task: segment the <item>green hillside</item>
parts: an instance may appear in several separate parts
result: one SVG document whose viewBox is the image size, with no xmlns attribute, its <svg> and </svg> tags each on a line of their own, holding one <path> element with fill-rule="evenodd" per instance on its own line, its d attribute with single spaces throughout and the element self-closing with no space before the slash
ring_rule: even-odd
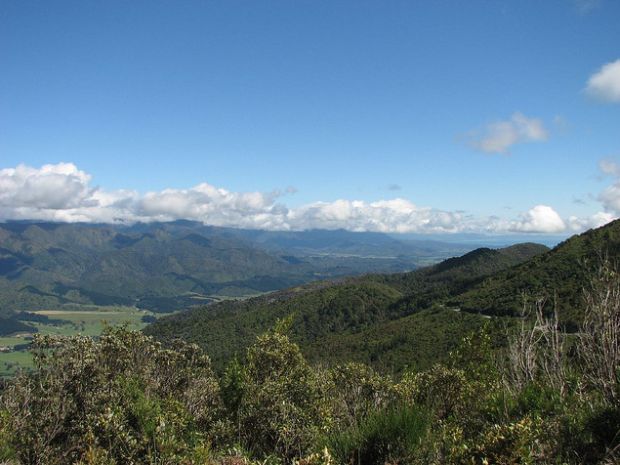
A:
<svg viewBox="0 0 620 465">
<path fill-rule="evenodd" d="M 548 253 L 539 255 L 515 267 L 496 274 L 486 279 L 459 295 L 450 302 L 452 306 L 460 306 L 462 310 L 496 316 L 515 316 L 520 314 L 523 304 L 523 296 L 533 298 L 547 298 L 551 304 L 556 299 L 562 322 L 570 329 L 577 329 L 583 304 L 582 299 L 582 290 L 588 287 L 596 269 L 604 257 L 616 264 L 620 258 L 620 219 L 602 227 L 574 236 L 560 244 Z"/>
<path fill-rule="evenodd" d="M 170 231 L 163 228 L 153 228 L 148 232 L 121 231 L 111 226 L 43 224 L 1 224 L 0 230 L 0 310 L 5 314 L 12 311 L 50 307 L 69 303 L 107 305 L 139 305 L 142 298 L 182 296 L 192 293 L 202 295 L 214 294 L 234 289 L 240 294 L 262 292 L 301 282 L 310 267 L 299 266 L 295 269 L 286 261 L 242 242 L 216 236 L 208 237 L 183 231 Z"/>
<path fill-rule="evenodd" d="M 126 225 L 72 224 L 17 222 L 0 223 L 0 316 L 7 316 L 18 311 L 54 308 L 65 305 L 115 305 L 136 306 L 158 312 L 167 312 L 206 303 L 212 298 L 251 296 L 312 281 L 372 272 L 394 272 L 414 269 L 418 266 L 469 250 L 469 246 L 428 241 L 399 241 L 385 234 L 339 231 L 270 232 L 211 227 L 189 221 Z"/>
<path fill-rule="evenodd" d="M 424 347 L 423 355 L 415 355 L 422 367 L 448 353 L 446 349 L 463 335 L 483 322 L 485 318 L 475 315 L 463 315 L 440 307 L 442 300 L 498 271 L 517 264 L 549 249 L 535 244 L 523 244 L 499 250 L 479 249 L 461 257 L 447 260 L 437 265 L 413 272 L 389 275 L 371 275 L 334 282 L 326 282 L 285 290 L 243 301 L 231 301 L 213 304 L 161 319 L 146 329 L 147 333 L 162 339 L 182 338 L 202 345 L 218 366 L 233 355 L 243 353 L 249 342 L 282 319 L 291 318 L 291 336 L 310 358 L 327 362 L 353 358 L 381 367 L 384 359 L 392 357 L 391 352 L 404 352 L 388 364 L 390 369 L 402 369 L 405 358 L 423 348 L 418 344 L 408 344 L 416 332 L 430 334 L 443 333 Z M 366 336 L 382 339 L 373 348 L 360 347 L 366 340 Z M 417 313 L 435 306 L 434 312 Z M 383 341 L 391 347 L 379 349 Z M 438 318 L 439 325 L 434 325 L 433 318 Z"/>
<path fill-rule="evenodd" d="M 216 365 L 236 354 L 242 354 L 249 341 L 275 324 L 278 319 L 292 317 L 291 338 L 300 345 L 308 359 L 329 363 L 352 359 L 367 363 L 386 371 L 400 371 L 406 365 L 424 368 L 434 361 L 443 359 L 461 337 L 489 320 L 500 326 L 512 325 L 521 314 L 524 302 L 547 298 L 549 311 L 556 299 L 562 327 L 570 332 L 578 329 L 583 309 L 583 294 L 604 256 L 616 263 L 620 258 L 620 220 L 603 227 L 574 236 L 550 250 L 540 245 L 528 243 L 495 250 L 482 248 L 432 266 L 411 272 L 382 275 L 375 274 L 287 290 L 241 302 L 229 302 L 210 305 L 162 319 L 147 328 L 147 333 L 162 339 L 182 338 L 200 344 L 212 357 Z"/>
</svg>

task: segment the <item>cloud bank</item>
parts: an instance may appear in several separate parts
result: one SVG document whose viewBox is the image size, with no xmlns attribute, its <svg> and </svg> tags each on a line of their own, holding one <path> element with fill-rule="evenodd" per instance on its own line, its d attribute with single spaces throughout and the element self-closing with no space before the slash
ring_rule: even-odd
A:
<svg viewBox="0 0 620 465">
<path fill-rule="evenodd" d="M 602 160 L 599 164 L 600 170 L 606 175 L 612 177 L 613 181 L 612 185 L 611 185 L 606 188 L 599 194 L 598 199 L 602 204 L 607 212 L 620 217 L 620 165 L 610 160 Z"/>
<path fill-rule="evenodd" d="M 589 79 L 586 88 L 586 93 L 595 98 L 601 101 L 615 103 L 620 103 L 620 58 L 618 60 L 605 64 L 594 74 Z"/>
<path fill-rule="evenodd" d="M 279 201 L 281 193 L 277 191 L 268 193 L 254 192 L 233 192 L 204 183 L 188 189 L 169 189 L 141 194 L 132 190 L 107 191 L 91 184 L 91 176 L 70 162 L 35 168 L 23 165 L 0 170 L 0 220 L 42 220 L 46 221 L 122 223 L 164 221 L 183 219 L 194 220 L 215 226 L 273 230 L 344 229 L 355 231 L 371 231 L 389 233 L 523 232 L 530 233 L 557 233 L 583 229 L 609 221 L 620 212 L 620 180 L 600 197 L 610 211 L 591 218 L 570 218 L 564 221 L 551 206 L 537 205 L 514 220 L 491 217 L 476 217 L 460 211 L 446 211 L 417 205 L 407 199 L 399 198 L 371 202 L 343 199 L 330 202 L 315 202 L 291 209 Z M 620 173 L 615 165 L 602 165 L 608 172 Z"/>
<path fill-rule="evenodd" d="M 521 113 L 518 112 L 513 114 L 509 120 L 498 121 L 488 124 L 482 132 L 475 133 L 471 134 L 470 145 L 474 148 L 483 152 L 488 153 L 507 154 L 512 146 L 522 143 L 530 142 L 545 141 L 548 137 L 548 133 L 544 126 L 543 122 L 539 119 L 527 117 Z"/>
</svg>

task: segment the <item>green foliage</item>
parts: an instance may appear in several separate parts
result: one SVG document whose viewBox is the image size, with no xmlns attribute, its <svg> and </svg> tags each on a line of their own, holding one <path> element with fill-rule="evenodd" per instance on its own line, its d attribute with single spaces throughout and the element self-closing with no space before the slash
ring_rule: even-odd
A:
<svg viewBox="0 0 620 465">
<path fill-rule="evenodd" d="M 453 457 L 454 463 L 511 465 L 516 464 L 533 464 L 544 463 L 549 459 L 545 445 L 547 432 L 541 418 L 526 416 L 519 420 L 498 425 L 492 425 L 481 432 L 477 437 L 475 442 L 464 452 Z"/>
<path fill-rule="evenodd" d="M 205 226 L 196 222 L 179 221 L 166 223 L 138 224 L 134 226 L 48 223 L 0 223 L 0 316 L 8 316 L 16 310 L 29 310 L 58 307 L 68 303 L 106 306 L 117 305 L 137 305 L 155 312 L 169 312 L 207 303 L 211 296 L 241 297 L 284 288 L 315 280 L 373 272 L 395 272 L 414 269 L 420 262 L 431 263 L 466 251 L 468 247 L 437 243 L 418 245 L 381 234 L 331 231 L 278 232 L 238 230 Z"/>
<path fill-rule="evenodd" d="M 278 325 L 277 329 L 260 336 L 248 351 L 243 364 L 233 358 L 219 382 L 211 372 L 209 360 L 197 347 L 179 342 L 166 348 L 145 335 L 111 327 L 100 339 L 38 336 L 35 341 L 35 371 L 17 376 L 3 389 L 0 407 L 0 457 L 26 464 L 148 464 L 309 465 L 412 463 L 463 464 L 614 463 L 619 446 L 620 410 L 595 384 L 567 383 L 568 391 L 562 392 L 544 376 L 517 389 L 503 389 L 504 376 L 494 354 L 503 347 L 494 347 L 489 326 L 465 337 L 452 352 L 447 365 L 437 364 L 425 371 L 407 371 L 397 382 L 358 362 L 327 368 L 309 366 L 298 347 L 283 333 L 285 325 Z"/>
<path fill-rule="evenodd" d="M 473 396 L 472 385 L 468 384 L 464 371 L 457 369 L 451 369 L 441 365 L 437 365 L 429 370 L 415 374 L 406 373 L 396 388 L 403 401 L 409 405 L 423 405 L 440 419 L 445 419 L 460 413 L 468 404 L 467 400 Z"/>
<path fill-rule="evenodd" d="M 316 376 L 301 354 L 298 346 L 290 342 L 287 336 L 277 332 L 272 332 L 259 337 L 254 346 L 248 349 L 245 388 L 241 398 L 238 412 L 241 436 L 245 445 L 257 455 L 265 456 L 273 452 L 288 458 L 301 456 L 317 438 L 321 429 L 320 394 Z"/>
<path fill-rule="evenodd" d="M 493 382 L 498 379 L 499 375 L 498 371 L 497 354 L 498 349 L 506 345 L 505 336 L 505 328 L 503 332 L 496 321 L 487 322 L 475 331 L 471 332 L 461 339 L 454 351 L 450 353 L 448 361 L 449 366 L 463 370 L 468 379 L 475 382 L 485 384 L 488 389 Z"/>
<path fill-rule="evenodd" d="M 396 463 L 409 461 L 421 444 L 429 428 L 429 418 L 425 411 L 418 407 L 407 405 L 396 405 L 390 408 L 375 410 L 359 424 L 343 431 L 332 434 L 327 442 L 327 446 L 339 463 L 358 465 L 382 465 L 386 463 Z"/>
<path fill-rule="evenodd" d="M 10 418 L 11 413 L 6 409 L 2 409 L 0 412 L 0 461 L 7 461 L 15 458 L 15 451 L 11 444 L 11 440 L 14 433 L 12 429 Z"/>
<path fill-rule="evenodd" d="M 322 390 L 327 407 L 333 416 L 332 430 L 357 426 L 376 411 L 383 409 L 392 403 L 395 397 L 394 385 L 391 379 L 380 375 L 368 366 L 358 363 L 349 363 L 332 368 L 327 371 Z"/>
<path fill-rule="evenodd" d="M 195 346 L 180 343 L 173 349 L 166 348 L 140 333 L 127 331 L 122 328 L 109 328 L 98 341 L 85 337 L 69 337 L 37 336 L 33 342 L 36 369 L 30 373 L 22 373 L 9 382 L 2 395 L 2 409 L 8 413 L 7 427 L 10 432 L 8 443 L 22 463 L 37 463 L 62 464 L 74 460 L 90 460 L 99 463 L 151 463 L 157 460 L 171 460 L 209 438 L 221 408 L 217 381 L 212 375 L 209 359 Z"/>
<path fill-rule="evenodd" d="M 247 375 L 245 369 L 236 357 L 229 362 L 222 377 L 221 388 L 222 398 L 227 411 L 231 413 L 236 423 L 238 419 L 238 414 L 242 399 L 247 386 Z"/>
<path fill-rule="evenodd" d="M 560 244 L 551 251 L 534 257 L 521 264 L 497 273 L 452 299 L 454 305 L 458 305 L 464 310 L 484 313 L 490 315 L 520 315 L 523 303 L 522 298 L 523 293 L 552 301 L 555 297 L 559 305 L 560 323 L 571 331 L 577 331 L 583 317 L 583 289 L 589 287 L 591 280 L 604 257 L 613 263 L 620 259 L 620 221 L 614 221 L 600 228 L 574 236 Z"/>
<path fill-rule="evenodd" d="M 218 464 L 222 465 L 469 464 L 610 464 L 620 462 L 620 423 L 618 366 L 620 290 L 615 272 L 596 275 L 580 269 L 596 281 L 585 301 L 584 317 L 578 334 L 569 334 L 539 306 L 534 321 L 523 317 L 516 326 L 512 317 L 487 319 L 448 306 L 450 299 L 464 287 L 478 289 L 486 282 L 485 267 L 504 266 L 506 258 L 521 260 L 529 251 L 514 249 L 497 254 L 487 249 L 423 272 L 383 277 L 371 276 L 334 283 L 320 283 L 239 303 L 221 304 L 202 311 L 211 315 L 203 321 L 195 312 L 171 321 L 196 322 L 191 332 L 205 330 L 209 336 L 207 347 L 223 343 L 220 355 L 246 347 L 231 339 L 246 340 L 266 325 L 276 328 L 258 336 L 240 360 L 228 358 L 220 380 L 212 373 L 210 360 L 199 347 L 168 338 L 165 345 L 145 335 L 121 328 L 109 329 L 99 338 L 37 336 L 34 342 L 35 370 L 17 376 L 2 387 L 0 405 L 0 458 L 23 464 Z M 304 356 L 304 352 L 333 364 L 312 366 Z M 549 255 L 563 253 L 560 248 L 535 260 L 546 264 Z M 428 309 L 423 301 L 440 296 Z M 589 247 L 587 235 L 576 244 Z M 525 369 L 526 376 L 515 378 L 514 372 Z M 383 372 L 365 364 L 365 360 L 383 368 Z M 519 266 L 505 273 L 522 273 Z"/>
</svg>

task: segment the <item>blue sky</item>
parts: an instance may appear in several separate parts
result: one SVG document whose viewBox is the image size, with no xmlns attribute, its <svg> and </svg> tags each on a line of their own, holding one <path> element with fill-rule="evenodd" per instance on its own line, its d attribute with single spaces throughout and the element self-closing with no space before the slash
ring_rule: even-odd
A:
<svg viewBox="0 0 620 465">
<path fill-rule="evenodd" d="M 620 130 L 620 2 L 610 0 L 420 1 L 73 1 L 1 1 L 0 10 L 0 219 L 32 219 L 127 221 L 186 217 L 215 224 L 276 229 L 321 227 L 398 232 L 452 232 L 461 231 L 569 233 L 609 221 L 620 213 Z"/>
</svg>

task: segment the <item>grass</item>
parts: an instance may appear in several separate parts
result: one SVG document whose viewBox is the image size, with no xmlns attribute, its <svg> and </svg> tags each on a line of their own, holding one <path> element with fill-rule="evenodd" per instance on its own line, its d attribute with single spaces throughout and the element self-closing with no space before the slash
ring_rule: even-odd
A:
<svg viewBox="0 0 620 465">
<path fill-rule="evenodd" d="M 40 334 L 48 334 L 69 336 L 79 334 L 89 336 L 98 336 L 106 326 L 112 326 L 124 324 L 131 330 L 140 330 L 147 324 L 141 321 L 144 315 L 158 315 L 131 307 L 102 307 L 88 306 L 68 309 L 55 309 L 43 310 L 34 312 L 55 319 L 66 320 L 67 324 L 56 325 L 28 322 L 37 328 Z M 29 352 L 25 351 L 0 352 L 0 377 L 12 376 L 18 369 L 27 369 L 33 366 L 32 360 Z M 0 338 L 0 346 L 12 347 L 30 342 L 26 337 L 18 337 L 9 336 Z"/>
<path fill-rule="evenodd" d="M 358 425 L 333 434 L 327 441 L 327 446 L 334 454 L 340 463 L 348 463 L 354 465 L 381 465 L 387 463 L 392 463 L 400 457 L 408 457 L 414 453 L 421 443 L 429 428 L 430 424 L 428 414 L 419 407 L 402 405 L 374 412 L 365 419 Z"/>
</svg>

